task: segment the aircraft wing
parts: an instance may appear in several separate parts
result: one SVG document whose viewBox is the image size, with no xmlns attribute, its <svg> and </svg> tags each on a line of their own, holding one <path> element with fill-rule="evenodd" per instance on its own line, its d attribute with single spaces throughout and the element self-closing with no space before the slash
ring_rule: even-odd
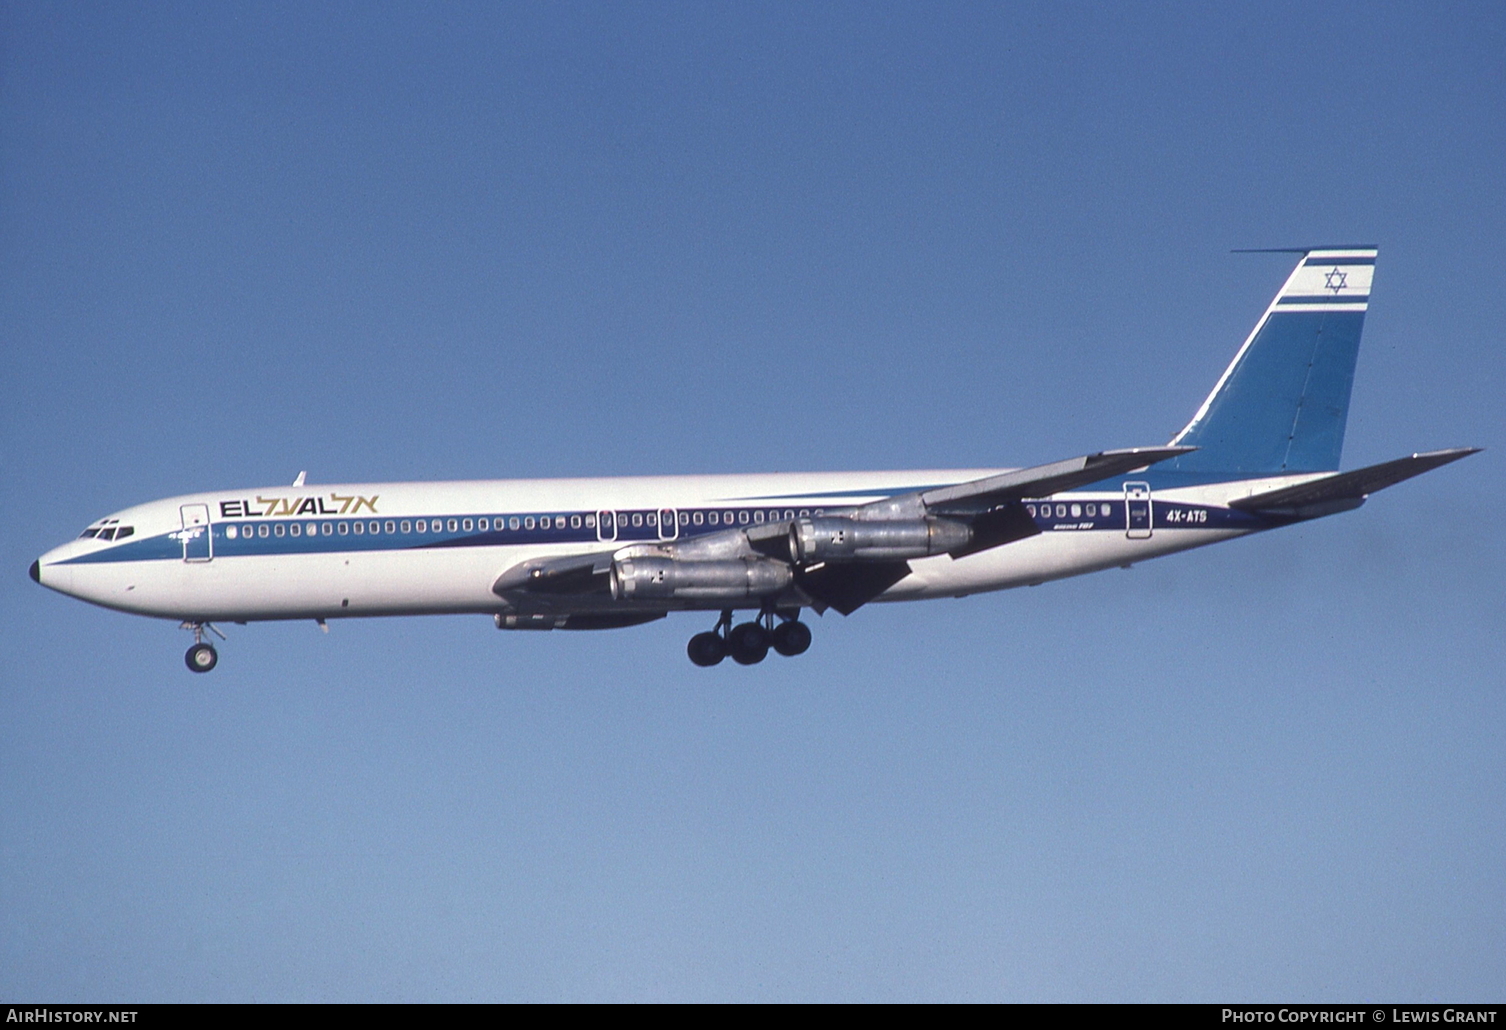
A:
<svg viewBox="0 0 1506 1030">
<path fill-rule="evenodd" d="M 932 514 L 974 515 L 1026 498 L 1041 498 L 1145 467 L 1189 452 L 1197 448 L 1173 446 L 1111 450 L 1019 470 L 876 502 L 859 509 L 855 516 L 860 519 L 890 518 Z"/>
<path fill-rule="evenodd" d="M 1229 506 L 1237 509 L 1271 514 L 1309 517 L 1358 507 L 1368 495 L 1438 467 L 1478 452 L 1481 448 L 1455 448 L 1421 453 L 1344 473 L 1338 473 L 1295 486 L 1270 491 L 1230 501 Z"/>
<path fill-rule="evenodd" d="M 1025 498 L 1041 498 L 1152 465 L 1196 449 L 1187 447 L 1164 446 L 1105 451 L 878 501 L 859 508 L 851 517 L 857 520 L 903 520 L 938 516 L 967 523 L 971 531 L 968 543 L 949 552 L 955 559 L 1031 537 L 1042 532 L 1020 501 Z M 846 615 L 884 592 L 911 572 L 907 560 L 885 562 L 830 564 L 799 570 L 798 582 L 808 595 Z"/>
<path fill-rule="evenodd" d="M 1185 453 L 1195 448 L 1168 446 L 1107 451 L 891 498 L 860 507 L 848 517 L 860 521 L 921 519 L 934 514 L 970 524 L 970 542 L 950 553 L 957 558 L 1022 539 L 1041 532 L 1019 502 L 1023 498 L 1044 497 L 1147 466 Z M 789 539 L 790 520 L 725 530 L 686 540 L 620 545 L 596 553 L 533 559 L 505 571 L 491 588 L 499 596 L 527 595 L 549 604 L 568 605 L 571 598 L 609 593 L 613 560 L 638 552 L 684 561 L 729 560 L 755 555 L 787 563 L 792 562 Z M 796 569 L 797 583 L 814 601 L 848 614 L 903 578 L 911 570 L 905 560 L 831 564 Z"/>
</svg>

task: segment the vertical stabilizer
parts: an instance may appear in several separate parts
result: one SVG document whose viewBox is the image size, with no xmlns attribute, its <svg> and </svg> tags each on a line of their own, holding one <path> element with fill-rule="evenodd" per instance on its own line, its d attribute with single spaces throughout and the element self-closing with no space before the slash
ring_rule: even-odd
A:
<svg viewBox="0 0 1506 1030">
<path fill-rule="evenodd" d="M 1377 251 L 1374 247 L 1336 247 L 1307 250 L 1194 417 L 1170 443 L 1200 448 L 1163 466 L 1183 471 L 1262 474 L 1337 470 L 1339 464 L 1359 343 L 1370 292 Z"/>
</svg>

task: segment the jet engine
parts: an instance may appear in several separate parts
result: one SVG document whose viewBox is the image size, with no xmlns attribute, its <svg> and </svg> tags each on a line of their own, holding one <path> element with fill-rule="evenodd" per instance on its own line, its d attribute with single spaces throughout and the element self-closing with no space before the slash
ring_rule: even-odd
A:
<svg viewBox="0 0 1506 1030">
<path fill-rule="evenodd" d="M 831 561 L 889 561 L 923 557 L 953 551 L 966 546 L 972 538 L 972 531 L 966 524 L 935 518 L 904 520 L 869 521 L 837 516 L 795 519 L 790 531 L 790 554 L 796 562 L 803 564 Z"/>
<path fill-rule="evenodd" d="M 704 561 L 682 561 L 658 557 L 631 557 L 615 560 L 610 575 L 612 597 L 619 600 L 674 600 L 727 602 L 770 597 L 789 587 L 793 579 L 793 570 L 785 563 L 764 558 Z"/>
</svg>

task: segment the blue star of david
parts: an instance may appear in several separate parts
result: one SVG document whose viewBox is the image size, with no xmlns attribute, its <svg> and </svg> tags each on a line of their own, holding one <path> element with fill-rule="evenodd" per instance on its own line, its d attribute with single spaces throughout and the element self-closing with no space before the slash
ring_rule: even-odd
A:
<svg viewBox="0 0 1506 1030">
<path fill-rule="evenodd" d="M 1325 280 L 1326 288 L 1333 290 L 1335 295 L 1347 286 L 1347 273 L 1335 266 L 1330 272 L 1325 274 Z"/>
</svg>

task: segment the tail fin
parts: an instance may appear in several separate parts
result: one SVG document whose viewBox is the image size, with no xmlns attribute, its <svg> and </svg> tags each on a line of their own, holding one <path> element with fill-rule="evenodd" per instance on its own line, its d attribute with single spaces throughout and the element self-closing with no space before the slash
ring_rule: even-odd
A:
<svg viewBox="0 0 1506 1030">
<path fill-rule="evenodd" d="M 1338 469 L 1358 349 L 1377 253 L 1374 247 L 1308 249 L 1195 416 L 1170 443 L 1200 448 L 1162 466 L 1183 471 L 1270 474 Z"/>
</svg>

